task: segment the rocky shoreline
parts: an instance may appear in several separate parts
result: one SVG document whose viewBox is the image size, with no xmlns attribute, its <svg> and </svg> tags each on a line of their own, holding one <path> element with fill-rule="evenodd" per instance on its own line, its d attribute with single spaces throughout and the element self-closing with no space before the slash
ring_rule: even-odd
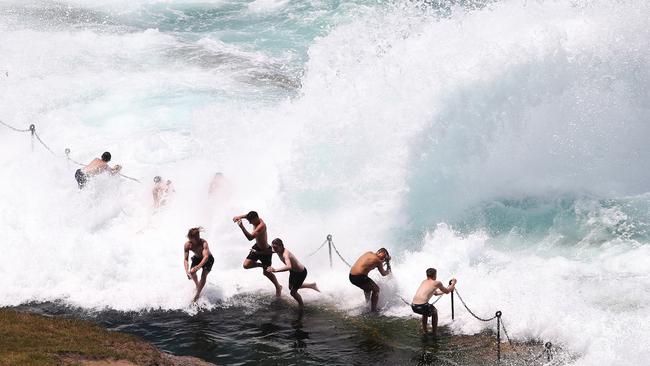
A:
<svg viewBox="0 0 650 366">
<path fill-rule="evenodd" d="M 72 365 L 95 366 L 202 366 L 215 365 L 194 357 L 184 356 L 175 356 L 161 351 L 149 343 L 135 336 L 118 332 L 109 331 L 89 322 L 75 319 L 44 316 L 7 309 L 0 309 L 0 366 L 19 365 Z"/>
</svg>

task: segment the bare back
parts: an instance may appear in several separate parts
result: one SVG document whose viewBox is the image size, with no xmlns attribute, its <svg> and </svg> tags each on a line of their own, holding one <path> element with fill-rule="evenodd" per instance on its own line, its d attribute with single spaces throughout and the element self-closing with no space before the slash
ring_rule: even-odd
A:
<svg viewBox="0 0 650 366">
<path fill-rule="evenodd" d="M 421 284 L 412 300 L 412 304 L 423 304 L 428 302 L 434 294 L 436 289 L 438 289 L 441 285 L 440 281 L 435 280 L 431 279 L 425 279 Z"/>
<path fill-rule="evenodd" d="M 350 273 L 352 275 L 368 275 L 369 272 L 382 264 L 382 261 L 376 253 L 370 252 L 366 252 L 358 259 L 351 268 Z"/>
<path fill-rule="evenodd" d="M 83 172 L 87 175 L 96 175 L 101 173 L 110 169 L 107 163 L 101 159 L 97 158 L 94 158 L 87 166 L 83 168 Z"/>
<path fill-rule="evenodd" d="M 291 271 L 296 272 L 301 272 L 306 268 L 302 264 L 291 252 L 286 249 L 285 249 L 281 256 L 279 252 L 278 255 L 285 265 L 290 265 L 291 269 Z M 288 261 L 289 263 L 286 262 Z"/>
</svg>

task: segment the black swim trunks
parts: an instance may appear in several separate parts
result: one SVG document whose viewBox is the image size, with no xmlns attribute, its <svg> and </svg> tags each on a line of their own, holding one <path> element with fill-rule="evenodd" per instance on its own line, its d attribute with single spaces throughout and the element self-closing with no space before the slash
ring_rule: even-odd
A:
<svg viewBox="0 0 650 366">
<path fill-rule="evenodd" d="M 210 254 L 207 261 L 204 263 L 202 267 L 203 271 L 210 272 L 212 267 L 214 263 L 214 257 Z M 200 263 L 203 258 L 195 255 L 191 257 L 191 267 L 194 267 Z"/>
<path fill-rule="evenodd" d="M 75 171 L 75 178 L 78 184 L 80 190 L 81 189 L 85 186 L 85 185 L 87 181 L 87 177 L 85 173 L 80 169 L 77 169 L 76 173 Z"/>
<path fill-rule="evenodd" d="M 367 275 L 354 275 L 350 274 L 349 277 L 350 282 L 356 286 L 366 291 L 366 287 L 371 284 L 374 284 L 374 280 L 373 282 Z"/>
<path fill-rule="evenodd" d="M 425 304 L 412 304 L 412 309 L 415 313 L 423 315 L 430 316 L 436 312 L 436 309 L 434 305 L 427 303 L 423 303 Z"/>
<path fill-rule="evenodd" d="M 265 269 L 270 266 L 271 266 L 272 260 L 272 254 L 274 253 L 264 254 L 260 254 L 257 252 L 253 252 L 251 251 L 246 258 L 253 261 L 259 261 L 262 265 L 264 269 Z M 261 250 L 255 245 L 253 245 L 251 249 L 257 251 Z"/>
<path fill-rule="evenodd" d="M 307 275 L 307 271 L 306 266 L 302 272 L 298 272 L 290 271 L 289 280 L 289 289 L 291 290 L 296 289 L 296 290 L 300 288 L 304 282 L 304 279 L 305 281 Z"/>
</svg>

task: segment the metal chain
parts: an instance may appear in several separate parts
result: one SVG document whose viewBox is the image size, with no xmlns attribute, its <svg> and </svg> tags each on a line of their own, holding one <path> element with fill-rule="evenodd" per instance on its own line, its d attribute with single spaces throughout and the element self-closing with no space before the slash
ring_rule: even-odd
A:
<svg viewBox="0 0 650 366">
<path fill-rule="evenodd" d="M 319 249 L 317 249 L 310 254 L 306 256 L 309 257 L 310 257 L 318 252 L 328 241 L 328 239 L 327 239 L 317 248 Z"/>
<path fill-rule="evenodd" d="M 0 124 L 1 124 L 7 127 L 8 128 L 13 130 L 17 132 L 28 132 L 30 131 L 29 127 L 28 129 L 19 129 L 7 124 L 1 120 L 0 119 Z"/>
<path fill-rule="evenodd" d="M 458 297 L 463 305 L 469 313 L 477 319 L 482 321 L 487 322 L 497 318 L 496 314 L 494 317 L 488 319 L 479 317 L 475 313 L 470 310 L 466 304 L 457 290 L 458 289 L 454 289 L 455 292 Z"/>
<path fill-rule="evenodd" d="M 334 249 L 336 253 L 339 257 L 347 266 L 351 268 L 352 267 L 342 256 L 339 252 L 337 248 L 336 247 L 332 241 L 332 246 Z"/>
<path fill-rule="evenodd" d="M 42 146 L 46 148 L 53 156 L 58 157 L 63 157 L 59 155 L 58 155 L 48 146 L 44 142 L 40 137 L 37 132 L 34 132 L 34 135 Z"/>
</svg>

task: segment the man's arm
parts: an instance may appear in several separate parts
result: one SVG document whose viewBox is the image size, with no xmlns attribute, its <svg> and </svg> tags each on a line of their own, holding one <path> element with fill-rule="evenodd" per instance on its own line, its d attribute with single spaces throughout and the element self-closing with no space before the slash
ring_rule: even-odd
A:
<svg viewBox="0 0 650 366">
<path fill-rule="evenodd" d="M 253 231 L 253 233 L 249 233 L 242 222 L 241 219 L 237 221 L 236 221 L 238 225 L 247 239 L 247 240 L 251 241 L 256 238 L 255 237 L 253 234 L 254 232 L 255 234 L 256 230 Z"/>
<path fill-rule="evenodd" d="M 246 217 L 246 215 L 240 215 L 233 217 L 233 222 L 237 222 L 242 220 L 242 219 Z"/>
<path fill-rule="evenodd" d="M 292 263 L 290 259 L 290 257 L 287 251 L 285 249 L 285 253 L 283 255 L 283 261 L 285 265 L 276 269 L 272 267 L 267 267 L 267 272 L 282 272 L 287 271 L 292 269 Z"/>
<path fill-rule="evenodd" d="M 451 281 L 451 285 L 447 287 L 444 286 L 440 281 L 436 281 L 436 288 L 445 294 L 447 294 L 453 291 L 454 291 L 456 282 L 457 282 L 455 278 L 454 277 Z"/>
<path fill-rule="evenodd" d="M 121 170 L 121 165 L 116 165 L 112 168 L 109 167 L 107 163 L 106 167 L 111 175 L 113 175 L 118 174 Z"/>
<path fill-rule="evenodd" d="M 386 276 L 392 272 L 389 270 L 384 269 L 383 263 L 384 262 L 379 259 L 377 259 L 378 263 L 377 264 L 377 268 L 380 273 L 382 276 Z"/>
<path fill-rule="evenodd" d="M 198 264 L 190 270 L 191 274 L 196 272 L 207 262 L 209 255 L 208 243 L 204 240 L 203 242 L 202 259 L 199 264 Z"/>
<path fill-rule="evenodd" d="M 184 269 L 189 280 L 190 278 L 189 265 L 188 261 L 189 253 L 189 248 L 188 250 L 187 245 L 188 244 L 184 245 Z"/>
</svg>

